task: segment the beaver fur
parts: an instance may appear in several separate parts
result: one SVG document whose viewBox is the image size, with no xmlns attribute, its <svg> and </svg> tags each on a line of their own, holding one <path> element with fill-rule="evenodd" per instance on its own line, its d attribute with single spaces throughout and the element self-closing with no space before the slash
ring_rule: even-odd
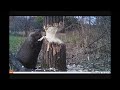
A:
<svg viewBox="0 0 120 90">
<path fill-rule="evenodd" d="M 39 31 L 34 31 L 36 32 L 31 32 L 28 37 L 27 37 L 25 41 L 18 52 L 16 56 L 16 57 L 24 66 L 25 67 L 29 69 L 34 69 L 36 67 L 37 61 L 38 56 L 41 49 L 41 48 L 43 41 L 38 41 L 38 39 L 42 37 L 41 32 Z"/>
</svg>

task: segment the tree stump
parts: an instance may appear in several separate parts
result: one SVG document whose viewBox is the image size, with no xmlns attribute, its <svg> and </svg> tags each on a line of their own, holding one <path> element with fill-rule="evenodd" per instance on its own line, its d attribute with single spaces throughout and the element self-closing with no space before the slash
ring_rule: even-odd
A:
<svg viewBox="0 0 120 90">
<path fill-rule="evenodd" d="M 42 51 L 43 49 L 43 59 L 41 61 L 41 65 L 42 69 L 45 69 L 46 70 L 50 69 L 51 72 L 51 69 L 55 71 L 66 71 L 66 47 L 64 43 L 58 38 L 58 33 L 64 28 L 63 17 L 64 16 L 44 16 L 44 20 L 43 27 L 45 31 L 45 35 L 46 34 L 44 37 Z"/>
<path fill-rule="evenodd" d="M 54 68 L 56 69 L 54 70 L 61 71 L 66 71 L 66 48 L 65 44 L 61 43 L 63 44 L 54 43 L 54 42 L 51 43 L 46 40 L 48 39 L 44 39 L 43 42 L 43 58 L 41 62 L 41 66 L 43 69 Z M 48 46 L 49 44 L 49 50 L 47 50 Z"/>
</svg>

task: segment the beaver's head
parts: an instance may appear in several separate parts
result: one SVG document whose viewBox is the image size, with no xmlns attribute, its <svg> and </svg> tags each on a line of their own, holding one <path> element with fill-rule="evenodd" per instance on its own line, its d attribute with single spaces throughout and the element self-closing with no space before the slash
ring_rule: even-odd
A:
<svg viewBox="0 0 120 90">
<path fill-rule="evenodd" d="M 40 38 L 42 37 L 41 32 L 39 31 L 33 31 L 35 32 L 31 32 L 28 37 L 29 41 L 35 42 L 36 41 Z"/>
<path fill-rule="evenodd" d="M 31 44 L 32 47 L 36 45 L 37 45 L 38 47 L 41 42 L 38 42 L 38 39 L 42 37 L 41 32 L 39 31 L 33 31 L 35 32 L 31 32 L 27 38 L 27 39 Z"/>
</svg>

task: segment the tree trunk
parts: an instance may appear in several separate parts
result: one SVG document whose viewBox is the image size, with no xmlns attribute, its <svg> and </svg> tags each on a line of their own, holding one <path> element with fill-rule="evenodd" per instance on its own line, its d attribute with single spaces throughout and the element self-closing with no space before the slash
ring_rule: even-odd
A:
<svg viewBox="0 0 120 90">
<path fill-rule="evenodd" d="M 45 39 L 44 38 L 43 45 L 43 56 L 44 54 L 42 61 L 41 62 L 41 66 L 43 69 L 54 68 L 58 71 L 66 71 L 66 48 L 65 44 L 59 44 L 52 42 L 54 43 L 50 43 Z M 47 52 L 47 48 L 49 44 L 49 49 Z"/>
<path fill-rule="evenodd" d="M 55 71 L 66 71 L 66 48 L 65 44 L 61 43 L 63 44 L 60 44 L 52 42 L 51 43 L 46 40 L 48 39 L 44 39 L 43 42 L 43 59 L 41 61 L 41 65 L 42 69 L 48 69 L 52 68 L 53 69 L 54 67 Z M 63 22 L 63 16 L 45 16 L 44 19 L 44 25 L 46 28 L 50 26 L 49 25 L 53 26 L 54 28 L 54 25 L 52 24 Z M 62 27 L 61 25 L 60 27 Z"/>
<path fill-rule="evenodd" d="M 41 67 L 45 69 L 50 68 L 54 68 L 59 71 L 66 71 L 66 48 L 65 44 L 50 43 L 45 39 L 44 38 L 43 45 L 43 55 L 44 55 L 42 60 L 41 63 L 42 63 Z M 49 49 L 47 52 L 47 48 L 49 44 Z"/>
</svg>

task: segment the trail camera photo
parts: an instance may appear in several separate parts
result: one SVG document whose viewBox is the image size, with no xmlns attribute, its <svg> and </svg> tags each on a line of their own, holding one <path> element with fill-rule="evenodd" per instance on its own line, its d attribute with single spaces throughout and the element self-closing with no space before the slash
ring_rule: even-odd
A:
<svg viewBox="0 0 120 90">
<path fill-rule="evenodd" d="M 83 73 L 81 72 L 88 73 L 111 73 L 111 16 L 9 16 L 9 71 L 14 73 L 25 72 L 29 72 L 33 73 L 38 72 L 40 73 L 45 72 L 52 72 L 56 73 L 59 72 L 70 73 L 68 72 L 75 73 Z"/>
</svg>

